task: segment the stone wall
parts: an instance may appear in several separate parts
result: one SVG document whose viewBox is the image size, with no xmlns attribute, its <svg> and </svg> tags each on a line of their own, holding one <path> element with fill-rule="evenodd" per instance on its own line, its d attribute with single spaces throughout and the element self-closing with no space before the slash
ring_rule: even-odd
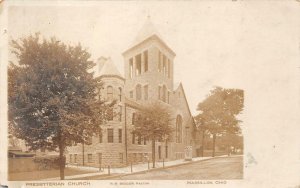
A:
<svg viewBox="0 0 300 188">
<path fill-rule="evenodd" d="M 192 118 L 184 95 L 183 87 L 179 87 L 174 91 L 173 81 L 174 61 L 175 54 L 160 40 L 154 37 L 139 44 L 124 53 L 125 84 L 122 79 L 114 77 L 110 77 L 103 78 L 104 86 L 101 97 L 107 98 L 107 93 L 106 89 L 110 84 L 114 89 L 114 98 L 118 100 L 118 88 L 122 88 L 123 94 L 123 98 L 127 97 L 128 99 L 132 100 L 132 104 L 137 103 L 141 105 L 159 100 L 158 86 L 166 86 L 170 97 L 169 102 L 161 102 L 161 104 L 169 108 L 173 119 L 172 125 L 175 131 L 176 126 L 176 118 L 179 114 L 182 118 L 182 143 L 176 143 L 175 132 L 168 143 L 162 142 L 156 142 L 156 157 L 157 161 L 164 160 L 174 160 L 184 158 L 184 147 L 193 144 L 192 138 L 193 126 Z M 137 112 L 135 105 L 131 106 L 123 100 L 118 102 L 118 107 L 122 106 L 122 114 L 124 114 L 126 105 L 126 116 L 123 115 L 121 121 L 114 120 L 102 126 L 103 130 L 103 143 L 97 142 L 97 138 L 93 138 L 93 144 L 90 146 L 85 146 L 85 165 L 96 166 L 100 166 L 99 157 L 100 152 L 102 156 L 101 165 L 122 166 L 130 162 L 136 163 L 151 160 L 152 149 L 150 140 L 145 143 L 138 144 L 138 139 L 133 145 L 131 131 L 133 130 L 132 119 L 132 114 Z M 170 77 L 158 71 L 159 52 L 165 55 L 170 61 Z M 77 154 L 77 160 L 82 161 L 82 146 L 73 146 L 68 149 L 68 155 L 73 154 Z M 141 53 L 141 74 L 137 76 L 136 69 L 135 56 Z M 114 143 L 107 143 L 107 128 L 114 128 Z M 137 84 L 141 84 L 142 96 L 141 100 L 136 101 L 136 88 Z M 144 72 L 144 56 L 143 52 L 148 50 L 148 71 Z M 133 77 L 130 79 L 130 70 L 129 61 L 133 57 Z M 122 129 L 122 143 L 118 143 L 118 129 Z M 148 85 L 148 99 L 144 99 L 144 86 Z M 127 138 L 125 143 L 125 130 L 127 130 Z M 130 91 L 133 91 L 133 95 L 130 97 Z M 66 160 L 70 162 L 69 155 Z M 161 153 L 159 156 L 159 147 Z"/>
</svg>

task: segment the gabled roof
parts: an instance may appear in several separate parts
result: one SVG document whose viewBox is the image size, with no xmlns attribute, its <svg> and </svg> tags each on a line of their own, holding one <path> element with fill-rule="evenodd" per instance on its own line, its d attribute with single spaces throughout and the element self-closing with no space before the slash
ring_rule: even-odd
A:
<svg viewBox="0 0 300 188">
<path fill-rule="evenodd" d="M 124 79 L 115 65 L 112 61 L 110 57 L 106 58 L 102 57 L 101 60 L 99 57 L 99 61 L 98 70 L 96 72 L 95 76 L 98 77 L 107 77 L 111 76 L 116 77 L 123 79 Z"/>
<path fill-rule="evenodd" d="M 131 46 L 133 46 L 139 43 L 140 43 L 146 39 L 154 35 L 156 35 L 160 38 L 162 39 L 161 35 L 159 33 L 152 22 L 151 23 L 150 17 L 148 17 L 145 23 L 134 40 Z"/>
<path fill-rule="evenodd" d="M 190 115 L 192 119 L 193 126 L 196 127 L 196 124 L 192 114 L 190 110 L 190 108 L 187 100 L 183 86 L 181 82 L 180 83 L 177 89 L 176 90 L 177 92 L 180 88 L 181 89 L 183 94 L 184 98 L 186 104 Z"/>
<path fill-rule="evenodd" d="M 127 52 L 145 42 L 154 39 L 152 40 L 157 40 L 167 49 L 175 56 L 176 55 L 174 51 L 163 41 L 161 36 L 160 34 L 152 22 L 151 23 L 150 17 L 148 17 L 145 23 L 132 43 L 129 47 L 124 53 L 123 51 L 123 55 Z"/>
</svg>

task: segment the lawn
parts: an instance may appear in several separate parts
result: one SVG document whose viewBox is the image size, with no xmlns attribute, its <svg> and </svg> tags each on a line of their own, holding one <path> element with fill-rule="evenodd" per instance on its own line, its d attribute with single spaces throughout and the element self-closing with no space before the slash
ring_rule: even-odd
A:
<svg viewBox="0 0 300 188">
<path fill-rule="evenodd" d="M 42 171 L 23 172 L 13 173 L 9 173 L 8 177 L 9 181 L 22 181 L 39 180 L 51 178 L 55 178 L 60 176 L 59 170 L 44 170 Z M 92 173 L 96 171 L 86 170 L 85 170 L 70 168 L 66 168 L 65 171 L 65 176 L 75 175 L 79 174 L 83 174 Z"/>
</svg>

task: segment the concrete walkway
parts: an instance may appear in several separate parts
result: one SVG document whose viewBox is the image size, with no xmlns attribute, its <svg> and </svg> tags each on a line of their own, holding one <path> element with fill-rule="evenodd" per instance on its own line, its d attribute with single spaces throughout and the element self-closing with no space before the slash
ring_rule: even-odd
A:
<svg viewBox="0 0 300 188">
<path fill-rule="evenodd" d="M 99 168 L 92 167 L 78 166 L 68 165 L 65 167 L 71 168 L 75 168 L 83 170 L 92 171 L 96 171 L 93 173 L 87 173 L 76 175 L 69 176 L 65 176 L 65 179 L 68 180 L 84 178 L 88 177 L 99 176 L 103 175 L 103 176 L 107 175 L 108 177 L 108 169 L 106 168 L 99 171 Z M 127 174 L 145 171 L 149 170 L 148 167 L 148 163 L 142 163 L 138 164 L 132 165 L 132 172 L 131 170 L 131 166 L 124 167 L 118 168 L 111 168 L 110 170 L 110 174 Z M 177 166 L 179 165 L 186 164 L 197 161 L 207 160 L 212 158 L 214 157 L 196 157 L 198 158 L 193 158 L 192 161 L 186 161 L 183 159 L 171 161 L 164 162 L 156 162 L 156 168 L 153 169 L 158 169 L 165 167 Z M 55 178 L 43 179 L 44 181 L 53 180 L 61 180 L 59 179 L 61 178 L 57 177 Z M 149 165 L 151 170 L 152 169 L 152 164 L 151 161 Z M 224 155 L 222 156 L 217 156 L 219 157 L 223 157 L 228 155 Z"/>
</svg>

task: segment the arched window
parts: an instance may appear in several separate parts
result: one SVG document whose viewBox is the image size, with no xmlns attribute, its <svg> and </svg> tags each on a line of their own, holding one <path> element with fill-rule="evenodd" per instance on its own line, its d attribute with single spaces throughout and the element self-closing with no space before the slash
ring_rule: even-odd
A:
<svg viewBox="0 0 300 188">
<path fill-rule="evenodd" d="M 142 98 L 141 86 L 139 83 L 136 87 L 136 100 L 141 100 Z"/>
<path fill-rule="evenodd" d="M 161 53 L 159 50 L 158 55 L 158 72 L 161 72 Z"/>
<path fill-rule="evenodd" d="M 107 99 L 108 101 L 112 101 L 113 99 L 113 87 L 112 86 L 108 86 L 107 89 Z"/>
<path fill-rule="evenodd" d="M 147 72 L 148 70 L 148 52 L 146 49 L 146 52 L 145 50 L 143 56 L 144 54 L 143 58 L 144 56 L 144 72 Z"/>
<path fill-rule="evenodd" d="M 121 103 L 122 99 L 122 89 L 123 88 L 119 87 L 119 100 Z"/>
<path fill-rule="evenodd" d="M 133 78 L 133 59 L 132 57 L 129 61 L 129 78 Z"/>
<path fill-rule="evenodd" d="M 182 117 L 179 115 L 177 115 L 176 122 L 176 143 L 182 143 Z"/>
<path fill-rule="evenodd" d="M 139 55 L 135 56 L 135 61 L 136 69 L 136 73 L 137 77 L 139 75 L 141 75 L 141 54 L 137 54 Z"/>
<path fill-rule="evenodd" d="M 166 86 L 164 84 L 163 89 L 162 99 L 165 103 L 166 102 L 167 90 Z"/>
<path fill-rule="evenodd" d="M 163 55 L 163 71 L 164 77 L 166 74 L 166 70 L 167 72 L 166 65 L 166 57 L 167 56 Z"/>
</svg>

